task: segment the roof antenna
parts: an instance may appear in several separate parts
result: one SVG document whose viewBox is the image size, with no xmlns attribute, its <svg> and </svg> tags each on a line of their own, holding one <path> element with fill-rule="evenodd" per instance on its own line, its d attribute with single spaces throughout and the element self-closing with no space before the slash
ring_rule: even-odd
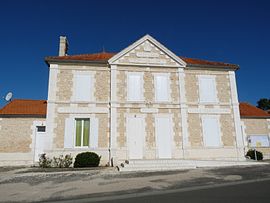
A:
<svg viewBox="0 0 270 203">
<path fill-rule="evenodd" d="M 12 92 L 8 92 L 5 97 L 2 98 L 4 98 L 6 102 L 10 102 L 12 98 L 13 94 Z"/>
<path fill-rule="evenodd" d="M 102 53 L 105 53 L 105 49 L 104 44 L 102 48 Z"/>
</svg>

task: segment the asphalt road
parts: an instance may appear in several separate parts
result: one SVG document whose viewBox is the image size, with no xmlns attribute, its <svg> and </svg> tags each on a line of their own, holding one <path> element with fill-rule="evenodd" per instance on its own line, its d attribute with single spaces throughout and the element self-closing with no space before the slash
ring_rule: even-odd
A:
<svg viewBox="0 0 270 203">
<path fill-rule="evenodd" d="M 145 172 L 120 173 L 109 168 L 105 169 L 74 171 L 38 171 L 36 172 L 32 169 L 0 168 L 0 202 L 46 202 L 65 203 L 106 202 L 111 203 L 115 202 L 119 203 L 124 202 L 167 202 L 216 202 L 220 203 L 225 202 L 270 202 L 270 165 L 257 165 L 257 166 L 210 168 L 200 168 L 191 170 L 169 171 Z"/>
<path fill-rule="evenodd" d="M 178 191 L 172 193 L 162 194 L 158 194 L 140 197 L 122 199 L 118 199 L 110 201 L 111 200 L 105 201 L 99 201 L 99 203 L 103 202 L 110 203 L 145 203 L 166 203 L 185 202 L 192 203 L 205 202 L 222 203 L 233 202 L 242 203 L 240 202 L 246 203 L 250 202 L 251 203 L 267 202 L 268 203 L 270 202 L 270 180 L 266 180 L 264 181 L 256 182 L 239 184 L 233 185 L 210 188 L 198 189 L 193 190 L 189 191 Z"/>
</svg>

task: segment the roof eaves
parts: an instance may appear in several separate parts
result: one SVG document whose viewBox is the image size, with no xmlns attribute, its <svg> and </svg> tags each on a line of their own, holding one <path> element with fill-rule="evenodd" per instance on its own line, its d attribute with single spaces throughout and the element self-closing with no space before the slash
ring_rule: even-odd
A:
<svg viewBox="0 0 270 203">
<path fill-rule="evenodd" d="M 46 118 L 46 114 L 0 114 L 0 118 Z"/>
<path fill-rule="evenodd" d="M 239 116 L 243 119 L 269 119 L 270 117 L 270 116 L 241 116 L 241 115 Z"/>
<path fill-rule="evenodd" d="M 231 70 L 235 70 L 235 71 L 240 69 L 239 65 L 212 65 L 208 64 L 210 65 L 206 64 L 208 65 L 200 64 L 187 64 L 186 68 L 206 68 L 221 70 L 219 69 Z"/>
<path fill-rule="evenodd" d="M 63 64 L 99 64 L 101 65 L 108 64 L 108 60 L 82 60 L 66 59 L 57 59 L 45 58 L 45 62 L 48 66 L 52 63 Z"/>
</svg>

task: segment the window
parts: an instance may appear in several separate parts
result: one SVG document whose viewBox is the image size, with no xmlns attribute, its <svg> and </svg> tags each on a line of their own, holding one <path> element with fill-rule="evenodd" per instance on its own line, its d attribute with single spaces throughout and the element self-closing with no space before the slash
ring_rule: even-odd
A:
<svg viewBox="0 0 270 203">
<path fill-rule="evenodd" d="M 211 103 L 216 103 L 217 101 L 216 85 L 215 82 L 215 76 L 199 76 L 199 94 L 200 102 Z"/>
<path fill-rule="evenodd" d="M 76 128 L 75 145 L 77 147 L 84 147 L 89 146 L 89 142 L 90 124 L 90 119 L 76 119 Z"/>
<path fill-rule="evenodd" d="M 217 116 L 202 116 L 203 135 L 204 145 L 204 146 L 209 147 L 219 147 L 221 144 L 220 128 L 219 121 L 219 117 Z"/>
<path fill-rule="evenodd" d="M 78 101 L 91 101 L 93 92 L 92 77 L 90 74 L 86 74 L 78 73 L 75 76 L 75 90 L 74 88 L 75 94 L 75 100 Z"/>
<path fill-rule="evenodd" d="M 46 126 L 37 126 L 37 132 L 46 132 Z"/>
<path fill-rule="evenodd" d="M 269 137 L 266 135 L 250 135 L 248 138 L 249 147 L 268 147 L 270 146 L 269 141 Z"/>
<path fill-rule="evenodd" d="M 64 144 L 64 148 L 70 149 L 76 147 L 83 147 L 98 148 L 99 139 L 98 138 L 99 126 L 99 122 L 98 118 L 92 117 L 91 119 L 90 117 L 86 118 L 77 118 L 71 117 L 65 119 L 65 125 Z"/>
<path fill-rule="evenodd" d="M 161 75 L 156 75 L 155 78 L 155 97 L 156 101 L 163 102 L 169 101 L 169 81 L 168 76 L 167 74 L 163 75 L 165 74 Z"/>
<path fill-rule="evenodd" d="M 128 101 L 142 101 L 142 75 L 137 73 L 128 74 L 128 89 L 127 93 Z"/>
</svg>

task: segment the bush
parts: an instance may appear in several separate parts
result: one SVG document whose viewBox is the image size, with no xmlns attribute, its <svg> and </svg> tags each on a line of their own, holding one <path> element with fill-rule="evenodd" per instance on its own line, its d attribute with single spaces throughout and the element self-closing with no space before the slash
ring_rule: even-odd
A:
<svg viewBox="0 0 270 203">
<path fill-rule="evenodd" d="M 74 168 L 85 167 L 95 167 L 99 166 L 100 161 L 101 157 L 102 156 L 98 156 L 96 153 L 92 152 L 82 152 L 84 153 L 80 153 L 76 156 L 74 164 Z"/>
<path fill-rule="evenodd" d="M 49 168 L 53 167 L 62 168 L 67 168 L 71 166 L 72 162 L 73 159 L 72 159 L 71 155 L 64 155 L 66 156 L 61 155 L 58 157 L 53 157 L 53 159 L 48 158 L 45 153 L 43 154 L 41 154 L 39 160 L 39 166 L 42 168 Z"/>
<path fill-rule="evenodd" d="M 69 153 L 69 155 L 65 155 L 65 157 L 62 155 L 61 155 L 58 157 L 53 157 L 53 159 L 52 163 L 53 167 L 64 168 L 69 168 L 72 163 L 72 157 Z"/>
<path fill-rule="evenodd" d="M 250 159 L 256 160 L 255 155 L 255 151 L 252 149 L 248 151 L 246 155 L 246 156 L 252 158 Z M 262 152 L 256 150 L 256 154 L 257 160 L 263 160 L 263 156 Z"/>
<path fill-rule="evenodd" d="M 46 157 L 46 154 L 44 153 L 40 155 L 39 158 L 39 166 L 43 168 L 49 168 L 53 166 L 50 164 L 52 164 L 52 160 L 50 158 Z"/>
</svg>

